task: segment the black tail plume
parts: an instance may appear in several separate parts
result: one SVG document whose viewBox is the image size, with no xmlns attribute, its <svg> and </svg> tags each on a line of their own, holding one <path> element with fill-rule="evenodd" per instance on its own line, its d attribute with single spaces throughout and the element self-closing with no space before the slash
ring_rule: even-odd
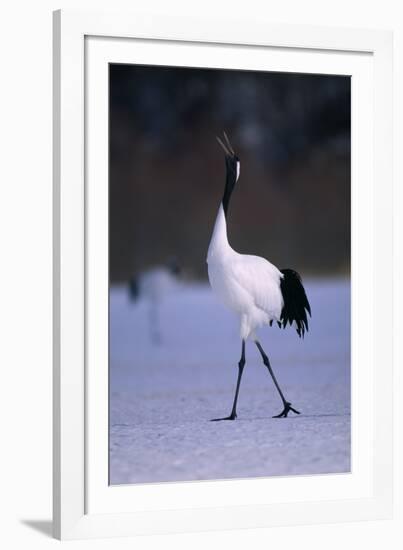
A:
<svg viewBox="0 0 403 550">
<path fill-rule="evenodd" d="M 281 270 L 283 277 L 280 283 L 281 290 L 283 297 L 284 305 L 281 314 L 281 324 L 282 328 L 286 327 L 288 322 L 291 326 L 293 322 L 295 322 L 297 332 L 300 337 L 304 337 L 305 331 L 308 331 L 308 326 L 307 311 L 311 317 L 311 308 L 304 289 L 300 275 L 295 270 L 288 269 Z"/>
</svg>

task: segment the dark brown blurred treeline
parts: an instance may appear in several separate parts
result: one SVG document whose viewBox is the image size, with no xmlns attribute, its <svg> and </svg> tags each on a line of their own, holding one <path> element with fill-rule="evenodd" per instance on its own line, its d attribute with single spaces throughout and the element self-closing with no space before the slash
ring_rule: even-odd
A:
<svg viewBox="0 0 403 550">
<path fill-rule="evenodd" d="M 205 257 L 225 178 L 224 157 L 214 137 L 226 129 L 241 161 L 241 176 L 230 207 L 229 238 L 231 245 L 240 252 L 263 255 L 279 267 L 293 267 L 305 274 L 339 274 L 348 272 L 350 263 L 350 81 L 348 77 L 112 65 L 110 71 L 110 270 L 112 282 L 127 280 L 132 273 L 166 262 L 175 257 L 189 277 L 206 278 Z"/>
</svg>

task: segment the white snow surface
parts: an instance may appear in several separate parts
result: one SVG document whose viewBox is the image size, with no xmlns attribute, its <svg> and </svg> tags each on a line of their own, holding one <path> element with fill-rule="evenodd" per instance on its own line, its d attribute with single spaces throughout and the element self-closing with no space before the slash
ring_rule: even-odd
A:
<svg viewBox="0 0 403 550">
<path fill-rule="evenodd" d="M 312 309 L 309 331 L 303 340 L 298 337 L 294 328 L 280 329 L 276 326 L 262 329 L 259 336 L 285 396 L 301 414 L 283 419 L 271 418 L 282 410 L 282 402 L 253 342 L 247 342 L 245 367 L 238 403 L 238 418 L 234 421 L 210 422 L 211 418 L 227 416 L 231 409 L 241 348 L 238 320 L 219 303 L 208 285 L 182 285 L 160 303 L 161 345 L 152 344 L 149 332 L 149 303 L 145 299 L 132 304 L 124 287 L 112 287 L 110 295 L 110 484 L 120 484 L 337 473 L 350 471 L 350 285 L 348 280 L 324 280 L 304 281 Z"/>
</svg>

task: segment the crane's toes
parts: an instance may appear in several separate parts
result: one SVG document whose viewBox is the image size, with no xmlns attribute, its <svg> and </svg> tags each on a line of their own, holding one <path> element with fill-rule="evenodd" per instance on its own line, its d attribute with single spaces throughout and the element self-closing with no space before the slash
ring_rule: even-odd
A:
<svg viewBox="0 0 403 550">
<path fill-rule="evenodd" d="M 293 408 L 289 402 L 286 402 L 283 410 L 280 414 L 273 416 L 273 418 L 285 418 L 287 417 L 289 412 L 291 411 L 298 415 L 300 414 L 300 412 Z"/>
<path fill-rule="evenodd" d="M 238 417 L 237 416 L 235 413 L 233 413 L 227 417 L 221 418 L 215 418 L 210 420 L 212 421 L 217 422 L 215 421 L 230 420 L 234 420 Z"/>
</svg>

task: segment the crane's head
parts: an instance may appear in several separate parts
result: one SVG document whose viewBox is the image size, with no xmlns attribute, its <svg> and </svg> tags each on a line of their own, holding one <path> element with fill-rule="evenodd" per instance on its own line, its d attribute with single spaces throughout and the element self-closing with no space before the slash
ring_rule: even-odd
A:
<svg viewBox="0 0 403 550">
<path fill-rule="evenodd" d="M 223 132 L 224 141 L 217 136 L 217 140 L 220 145 L 225 153 L 225 159 L 226 163 L 227 175 L 234 177 L 234 183 L 238 180 L 240 173 L 240 160 L 235 153 L 226 133 L 227 132 Z"/>
<path fill-rule="evenodd" d="M 226 180 L 222 202 L 225 216 L 227 216 L 228 207 L 233 190 L 240 174 L 240 161 L 235 152 L 225 132 L 223 132 L 224 141 L 217 137 L 218 142 L 225 152 L 226 172 Z"/>
</svg>

